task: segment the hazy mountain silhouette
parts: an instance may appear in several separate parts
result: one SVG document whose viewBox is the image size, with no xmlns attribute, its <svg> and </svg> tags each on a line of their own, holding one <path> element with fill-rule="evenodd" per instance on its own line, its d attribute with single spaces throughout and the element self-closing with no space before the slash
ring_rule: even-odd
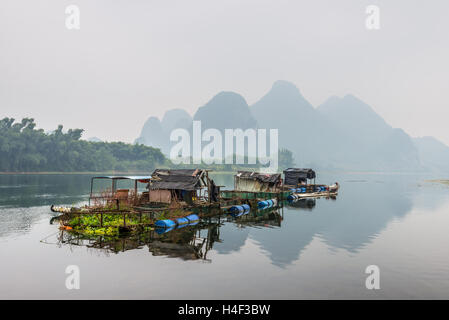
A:
<svg viewBox="0 0 449 320">
<path fill-rule="evenodd" d="M 387 124 L 370 106 L 352 95 L 347 95 L 342 98 L 332 97 L 316 109 L 332 124 L 332 131 L 337 139 L 336 144 L 338 147 L 338 151 L 332 155 L 332 162 L 341 168 L 350 169 L 389 170 L 421 170 L 423 169 L 420 163 L 418 151 L 410 137 L 401 129 L 396 129 Z"/>
<path fill-rule="evenodd" d="M 216 95 L 205 105 L 198 109 L 193 118 L 195 120 L 200 120 L 203 128 L 215 128 L 220 130 L 236 128 L 244 129 L 257 127 L 257 122 L 251 114 L 248 104 L 242 96 L 233 92 L 221 92 Z"/>
<path fill-rule="evenodd" d="M 332 126 L 301 94 L 298 88 L 292 83 L 285 81 L 276 81 L 269 92 L 253 105 L 250 107 L 251 111 L 258 123 L 260 128 L 269 128 L 278 129 L 279 137 L 279 147 L 291 150 L 294 154 L 298 165 L 315 167 L 319 164 L 323 164 L 326 159 L 332 152 L 335 149 L 334 136 L 333 132 L 329 130 Z"/>
<path fill-rule="evenodd" d="M 429 169 L 433 171 L 449 172 L 449 148 L 444 144 L 435 138 L 427 136 L 427 137 L 414 138 L 413 141 L 418 150 L 419 155 L 422 165 Z"/>
<path fill-rule="evenodd" d="M 279 130 L 279 147 L 291 150 L 298 166 L 328 169 L 387 171 L 415 171 L 432 170 L 449 172 L 449 147 L 432 137 L 412 138 L 401 129 L 392 127 L 367 104 L 354 96 L 349 94 L 341 98 L 333 96 L 316 108 L 309 103 L 294 84 L 286 81 L 276 81 L 268 93 L 250 107 L 241 95 L 233 92 L 220 92 L 203 106 L 199 107 L 193 118 L 195 120 L 201 120 L 203 130 L 209 128 L 223 129 L 272 128 Z M 161 122 L 156 117 L 150 117 L 145 124 L 139 137 L 136 142 L 160 148 L 167 155 L 171 145 L 169 139 L 170 132 L 175 128 L 183 128 L 191 130 L 192 124 L 192 117 L 182 109 L 175 109 L 166 112 Z"/>
<path fill-rule="evenodd" d="M 192 118 L 185 110 L 181 109 L 173 109 L 167 111 L 162 119 L 161 124 L 164 130 L 168 132 L 169 134 L 173 129 L 180 128 L 188 128 L 191 126 Z"/>
<path fill-rule="evenodd" d="M 89 137 L 87 140 L 87 141 L 92 142 L 103 142 L 102 140 L 97 137 Z"/>
<path fill-rule="evenodd" d="M 140 135 L 135 142 L 149 146 L 160 148 L 164 154 L 168 154 L 171 146 L 170 139 L 170 134 L 173 129 L 178 128 L 182 128 L 186 129 L 190 128 L 192 122 L 192 118 L 184 109 L 171 109 L 165 113 L 161 121 L 155 117 L 151 117 L 145 122 Z"/>
</svg>

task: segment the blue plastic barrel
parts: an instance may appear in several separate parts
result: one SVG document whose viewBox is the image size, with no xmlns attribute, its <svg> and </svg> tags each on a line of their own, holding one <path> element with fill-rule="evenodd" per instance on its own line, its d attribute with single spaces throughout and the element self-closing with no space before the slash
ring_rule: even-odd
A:
<svg viewBox="0 0 449 320">
<path fill-rule="evenodd" d="M 176 218 L 175 220 L 178 225 L 185 225 L 189 223 L 190 222 L 187 218 L 183 217 L 179 218 Z"/>
<path fill-rule="evenodd" d="M 189 224 L 178 224 L 176 228 L 177 229 L 179 229 L 189 226 Z"/>
<path fill-rule="evenodd" d="M 169 228 L 177 226 L 175 225 L 177 224 L 173 221 L 168 219 L 164 220 L 160 220 L 156 221 L 155 225 L 156 227 L 165 228 Z"/>
<path fill-rule="evenodd" d="M 157 234 L 161 234 L 166 233 L 173 230 L 175 227 L 166 228 L 162 227 L 159 227 L 155 228 L 155 231 Z"/>
<path fill-rule="evenodd" d="M 195 221 L 198 221 L 199 220 L 199 216 L 195 214 L 192 214 L 185 217 L 185 218 L 189 220 L 190 224 L 191 223 Z"/>
</svg>

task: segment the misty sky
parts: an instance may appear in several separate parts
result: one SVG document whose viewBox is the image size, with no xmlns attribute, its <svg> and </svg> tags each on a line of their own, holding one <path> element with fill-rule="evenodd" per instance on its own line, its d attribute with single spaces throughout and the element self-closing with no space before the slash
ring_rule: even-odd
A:
<svg viewBox="0 0 449 320">
<path fill-rule="evenodd" d="M 49 131 L 61 123 L 67 128 L 85 128 L 85 137 L 97 136 L 102 139 L 132 142 L 137 138 L 146 119 L 152 115 L 161 117 L 166 109 L 183 108 L 192 113 L 221 90 L 234 91 L 243 95 L 249 104 L 254 103 L 270 89 L 273 82 L 280 79 L 294 82 L 315 107 L 332 95 L 342 96 L 351 93 L 368 103 L 392 126 L 402 128 L 412 136 L 432 135 L 449 145 L 448 119 L 449 67 L 449 1 L 401 1 L 328 0 L 300 1 L 190 0 L 186 1 L 116 0 L 39 0 L 0 0 L 0 117 L 34 117 L 39 126 Z M 65 25 L 65 7 L 71 3 L 80 7 L 81 30 L 68 30 Z M 380 6 L 380 30 L 366 30 L 366 7 L 371 4 Z"/>
</svg>

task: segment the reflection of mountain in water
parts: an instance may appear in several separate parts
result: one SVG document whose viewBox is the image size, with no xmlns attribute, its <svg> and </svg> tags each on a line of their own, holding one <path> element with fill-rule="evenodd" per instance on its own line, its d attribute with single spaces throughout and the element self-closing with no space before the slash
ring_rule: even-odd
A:
<svg viewBox="0 0 449 320">
<path fill-rule="evenodd" d="M 160 255 L 185 259 L 207 259 L 207 252 L 213 248 L 218 254 L 229 254 L 240 251 L 247 239 L 253 239 L 276 266 L 285 267 L 298 259 L 303 251 L 317 236 L 333 248 L 342 248 L 351 252 L 355 252 L 367 245 L 383 230 L 392 219 L 404 217 L 412 208 L 413 188 L 410 188 L 410 181 L 398 179 L 389 178 L 388 183 L 367 181 L 363 180 L 344 183 L 340 194 L 336 200 L 328 199 L 309 199 L 287 204 L 282 208 L 269 210 L 259 210 L 235 219 L 225 216 L 202 221 L 199 225 L 171 231 L 161 235 L 153 235 L 140 241 L 138 246 L 147 246 L 153 255 Z"/>
<path fill-rule="evenodd" d="M 274 265 L 285 266 L 298 259 L 305 247 L 310 244 L 314 237 L 318 236 L 331 247 L 344 249 L 355 252 L 370 242 L 394 217 L 402 217 L 413 208 L 410 195 L 408 185 L 399 180 L 388 184 L 382 183 L 346 183 L 336 201 L 328 200 L 317 200 L 317 207 L 311 212 L 303 211 L 296 211 L 294 207 L 288 205 L 285 210 L 285 220 L 281 229 L 274 232 L 262 232 L 256 229 L 249 236 L 259 244 L 263 250 L 267 251 Z"/>
<path fill-rule="evenodd" d="M 231 254 L 240 250 L 248 238 L 256 241 L 275 266 L 286 266 L 298 259 L 305 248 L 317 237 L 334 249 L 342 248 L 351 252 L 356 252 L 372 241 L 388 224 L 392 219 L 404 217 L 413 207 L 436 208 L 447 198 L 442 196 L 448 190 L 438 185 L 432 186 L 421 182 L 426 178 L 400 175 L 357 175 L 356 178 L 347 175 L 346 180 L 342 176 L 320 177 L 324 181 L 340 181 L 342 186 L 337 200 L 311 199 L 286 205 L 278 214 L 261 216 L 251 214 L 234 219 L 222 217 L 220 221 L 204 221 L 198 226 L 185 228 L 150 238 L 138 239 L 126 238 L 114 243 L 97 243 L 99 239 L 85 241 L 79 245 L 89 245 L 95 250 L 102 248 L 113 252 L 147 246 L 151 239 L 151 254 L 182 257 L 194 256 L 200 260 L 201 254 L 193 247 L 205 241 L 219 254 Z M 16 232 L 26 232 L 40 219 L 52 216 L 48 206 L 53 203 L 70 205 L 79 202 L 88 192 L 90 175 L 32 175 L 26 176 L 0 176 L 0 221 L 0 238 Z M 213 178 L 220 185 L 232 186 L 233 178 L 231 174 L 215 174 Z M 192 233 L 191 228 L 200 234 Z"/>
</svg>

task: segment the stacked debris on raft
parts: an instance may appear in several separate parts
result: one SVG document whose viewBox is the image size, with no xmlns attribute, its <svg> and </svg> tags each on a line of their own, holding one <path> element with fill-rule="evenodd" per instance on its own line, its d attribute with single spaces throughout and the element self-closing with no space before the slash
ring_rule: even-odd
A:
<svg viewBox="0 0 449 320">
<path fill-rule="evenodd" d="M 307 184 L 307 181 L 316 178 L 316 174 L 314 170 L 313 169 L 297 168 L 289 168 L 283 171 L 285 179 L 284 182 L 285 185 L 293 186 L 297 186 L 299 184 Z"/>
<path fill-rule="evenodd" d="M 281 178 L 281 174 L 271 174 L 255 172 L 247 171 L 239 171 L 234 177 L 234 189 L 238 191 L 261 192 L 273 192 L 277 191 L 280 187 L 282 182 Z"/>
<path fill-rule="evenodd" d="M 175 170 L 163 169 L 156 169 L 152 175 L 152 180 L 149 185 L 149 192 L 150 202 L 154 202 L 169 203 L 183 201 L 189 204 L 193 204 L 195 201 L 202 200 L 213 202 L 218 201 L 218 195 L 219 191 L 213 180 L 209 179 L 206 170 L 196 169 L 179 169 Z M 206 193 L 201 191 L 205 189 L 208 190 L 206 200 Z"/>
</svg>

